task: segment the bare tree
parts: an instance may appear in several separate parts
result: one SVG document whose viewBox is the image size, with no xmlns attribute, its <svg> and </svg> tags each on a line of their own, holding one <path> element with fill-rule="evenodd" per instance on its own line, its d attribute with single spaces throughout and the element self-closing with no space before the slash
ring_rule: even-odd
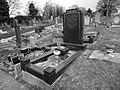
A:
<svg viewBox="0 0 120 90">
<path fill-rule="evenodd" d="M 32 1 L 28 1 L 24 10 L 23 10 L 26 15 L 29 15 L 30 13 L 29 9 L 31 8 L 29 8 L 30 4 L 33 4 L 34 8 L 34 11 L 36 8 L 37 12 L 37 16 L 41 15 L 42 13 L 42 11 L 41 6 L 36 3 L 37 2 Z"/>
<path fill-rule="evenodd" d="M 102 12 L 103 16 L 107 16 L 111 17 L 111 14 L 118 11 L 117 8 L 118 7 L 120 6 L 120 0 L 99 0 L 97 4 L 96 9 L 101 12 Z"/>
<path fill-rule="evenodd" d="M 9 7 L 9 15 L 15 15 L 16 11 L 20 9 L 22 7 L 22 3 L 18 0 L 7 0 Z"/>
<path fill-rule="evenodd" d="M 63 13 L 64 9 L 63 7 L 55 3 L 53 3 L 49 1 L 50 2 L 46 2 L 46 4 L 45 4 L 43 9 L 44 11 L 45 17 L 48 19 L 50 19 L 51 16 L 55 17 L 60 16 L 61 17 Z"/>
</svg>

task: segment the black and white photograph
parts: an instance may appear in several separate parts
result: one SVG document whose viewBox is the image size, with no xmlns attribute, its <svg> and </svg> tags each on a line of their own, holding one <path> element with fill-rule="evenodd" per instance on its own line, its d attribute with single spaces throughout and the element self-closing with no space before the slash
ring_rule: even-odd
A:
<svg viewBox="0 0 120 90">
<path fill-rule="evenodd" d="M 0 90 L 120 90 L 120 0 L 0 0 Z"/>
</svg>

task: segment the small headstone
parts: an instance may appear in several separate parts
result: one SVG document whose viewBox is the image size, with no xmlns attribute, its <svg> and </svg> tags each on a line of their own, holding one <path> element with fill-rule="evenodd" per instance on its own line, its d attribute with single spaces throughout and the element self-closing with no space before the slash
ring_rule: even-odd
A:
<svg viewBox="0 0 120 90">
<path fill-rule="evenodd" d="M 120 22 L 120 17 L 119 16 L 115 16 L 117 17 L 114 17 L 114 22 L 115 24 L 119 24 Z"/>
<path fill-rule="evenodd" d="M 8 24 L 6 22 L 4 23 L 5 27 L 8 27 Z"/>
<path fill-rule="evenodd" d="M 99 12 L 98 11 L 95 15 L 95 22 L 97 23 L 101 23 L 101 13 Z"/>
<path fill-rule="evenodd" d="M 113 23 L 112 27 L 120 27 L 120 15 L 114 15 L 113 18 L 112 22 L 113 20 Z"/>
<path fill-rule="evenodd" d="M 16 36 L 16 42 L 18 46 L 19 48 L 21 44 L 21 36 L 20 27 L 18 26 L 18 22 L 16 18 L 14 21 L 14 25 Z"/>
<path fill-rule="evenodd" d="M 56 17 L 55 20 L 55 24 L 58 25 L 58 17 Z"/>
<path fill-rule="evenodd" d="M 32 19 L 32 23 L 35 24 L 35 19 Z"/>
<path fill-rule="evenodd" d="M 33 24 L 33 23 L 30 19 L 29 24 L 31 27 Z"/>
<path fill-rule="evenodd" d="M 19 77 L 19 75 L 20 77 L 22 72 L 20 63 L 19 63 L 14 65 L 15 71 L 15 78 Z"/>
<path fill-rule="evenodd" d="M 51 16 L 51 20 L 53 20 L 53 16 Z"/>
<path fill-rule="evenodd" d="M 34 48 L 35 44 L 35 37 L 31 36 L 29 37 L 30 41 L 30 46 L 33 46 Z"/>
<path fill-rule="evenodd" d="M 84 17 L 84 25 L 90 25 L 90 22 L 91 18 L 87 15 L 85 16 Z"/>
<path fill-rule="evenodd" d="M 83 44 L 83 31 L 84 21 L 83 14 L 79 11 L 76 9 L 69 9 L 71 10 L 67 10 L 65 14 L 64 12 L 63 23 L 64 37 L 64 42 L 66 43 L 79 44 Z"/>
<path fill-rule="evenodd" d="M 22 24 L 25 25 L 26 25 L 25 20 L 22 20 Z"/>
<path fill-rule="evenodd" d="M 41 19 L 38 19 L 38 23 L 41 23 Z"/>
</svg>

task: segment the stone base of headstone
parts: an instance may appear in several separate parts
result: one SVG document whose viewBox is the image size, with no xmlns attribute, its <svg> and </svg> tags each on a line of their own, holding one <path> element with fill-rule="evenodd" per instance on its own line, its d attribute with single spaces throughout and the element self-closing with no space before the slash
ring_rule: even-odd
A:
<svg viewBox="0 0 120 90">
<path fill-rule="evenodd" d="M 97 31 L 93 32 L 86 32 L 84 35 L 84 40 L 83 38 L 84 42 L 84 43 L 88 43 L 92 44 L 97 40 L 99 36 L 99 32 L 95 32 Z"/>
<path fill-rule="evenodd" d="M 86 48 L 87 44 L 79 44 L 67 43 L 62 43 L 61 45 L 69 46 L 70 47 L 74 49 L 72 50 L 83 50 L 83 52 Z"/>
</svg>

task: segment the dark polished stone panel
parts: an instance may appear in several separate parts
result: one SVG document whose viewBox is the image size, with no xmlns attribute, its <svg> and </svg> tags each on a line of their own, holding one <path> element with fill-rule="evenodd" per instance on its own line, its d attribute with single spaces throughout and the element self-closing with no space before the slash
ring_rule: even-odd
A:
<svg viewBox="0 0 120 90">
<path fill-rule="evenodd" d="M 63 31 L 64 35 L 64 43 L 68 43 L 79 44 L 83 44 L 83 33 L 84 19 L 83 15 L 80 11 L 73 9 L 71 10 L 67 10 L 65 14 L 64 12 L 63 23 L 63 27 L 64 33 Z"/>
</svg>

